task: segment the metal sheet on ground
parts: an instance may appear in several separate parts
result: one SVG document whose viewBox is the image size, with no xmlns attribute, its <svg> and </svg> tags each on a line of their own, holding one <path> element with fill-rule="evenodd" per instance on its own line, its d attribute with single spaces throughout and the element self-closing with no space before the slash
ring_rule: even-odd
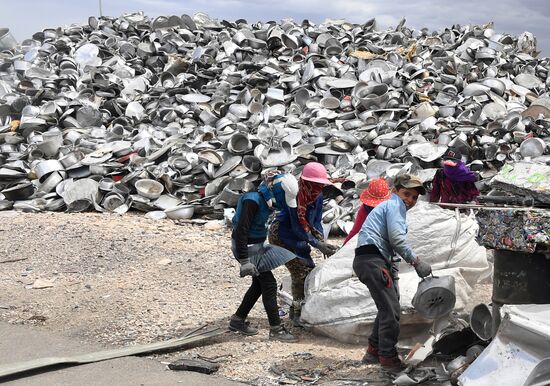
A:
<svg viewBox="0 0 550 386">
<path fill-rule="evenodd" d="M 5 364 L 0 366 L 0 378 L 19 374 L 33 370 L 41 369 L 56 365 L 76 365 L 96 362 L 123 357 L 165 350 L 174 349 L 209 338 L 221 335 L 227 332 L 227 329 L 215 328 L 203 332 L 193 331 L 186 336 L 165 341 L 143 345 L 113 349 L 84 354 L 76 355 L 68 357 L 51 357 L 39 358 L 27 361 Z"/>
</svg>

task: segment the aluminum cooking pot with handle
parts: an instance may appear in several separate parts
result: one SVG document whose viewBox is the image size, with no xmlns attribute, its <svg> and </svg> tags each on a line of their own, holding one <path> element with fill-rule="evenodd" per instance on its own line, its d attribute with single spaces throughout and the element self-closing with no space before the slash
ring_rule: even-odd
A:
<svg viewBox="0 0 550 386">
<path fill-rule="evenodd" d="M 454 308 L 456 302 L 455 289 L 455 281 L 453 276 L 442 276 L 438 277 L 433 276 L 425 278 L 419 283 L 417 291 L 412 301 L 413 308 L 423 316 L 429 319 L 436 319 L 450 313 Z"/>
</svg>

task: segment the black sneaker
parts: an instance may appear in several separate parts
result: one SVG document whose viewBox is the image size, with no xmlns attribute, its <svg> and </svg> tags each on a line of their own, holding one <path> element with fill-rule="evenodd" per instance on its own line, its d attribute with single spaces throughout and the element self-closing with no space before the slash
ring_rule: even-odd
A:
<svg viewBox="0 0 550 386">
<path fill-rule="evenodd" d="M 274 340 L 276 340 L 284 342 L 296 342 L 299 340 L 282 325 L 277 325 L 279 326 L 274 326 L 270 328 L 269 337 L 269 339 Z"/>
<path fill-rule="evenodd" d="M 229 328 L 230 330 L 235 332 L 239 332 L 245 335 L 250 336 L 258 334 L 258 329 L 251 327 L 249 322 L 235 315 L 232 315 L 230 319 Z"/>
</svg>

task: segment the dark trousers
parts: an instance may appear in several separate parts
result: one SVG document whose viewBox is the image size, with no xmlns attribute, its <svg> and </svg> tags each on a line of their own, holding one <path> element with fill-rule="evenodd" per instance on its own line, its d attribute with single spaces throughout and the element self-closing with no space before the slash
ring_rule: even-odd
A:
<svg viewBox="0 0 550 386">
<path fill-rule="evenodd" d="M 400 317 L 399 291 L 391 276 L 391 270 L 386 261 L 381 255 L 375 254 L 366 254 L 356 255 L 353 264 L 353 268 L 359 280 L 367 286 L 378 310 L 374 323 L 372 332 L 369 338 L 369 343 L 378 348 L 379 355 L 385 357 L 393 357 L 397 355 L 396 345 L 398 341 L 400 329 L 399 323 Z"/>
<path fill-rule="evenodd" d="M 261 295 L 270 326 L 277 326 L 281 324 L 277 302 L 277 282 L 271 271 L 266 272 L 261 272 L 259 276 L 252 278 L 252 283 L 251 285 L 245 294 L 241 303 L 235 314 L 240 318 L 245 319 Z"/>
</svg>

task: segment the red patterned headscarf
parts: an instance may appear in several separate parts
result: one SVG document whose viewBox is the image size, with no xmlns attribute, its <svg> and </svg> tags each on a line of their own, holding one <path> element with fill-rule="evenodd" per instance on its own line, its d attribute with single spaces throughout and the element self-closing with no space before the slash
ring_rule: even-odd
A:
<svg viewBox="0 0 550 386">
<path fill-rule="evenodd" d="M 311 231 L 311 225 L 308 223 L 306 214 L 307 206 L 313 203 L 319 196 L 322 192 L 324 185 L 304 180 L 301 177 L 299 180 L 299 190 L 297 200 L 297 211 L 298 219 L 300 223 L 306 232 Z"/>
</svg>

